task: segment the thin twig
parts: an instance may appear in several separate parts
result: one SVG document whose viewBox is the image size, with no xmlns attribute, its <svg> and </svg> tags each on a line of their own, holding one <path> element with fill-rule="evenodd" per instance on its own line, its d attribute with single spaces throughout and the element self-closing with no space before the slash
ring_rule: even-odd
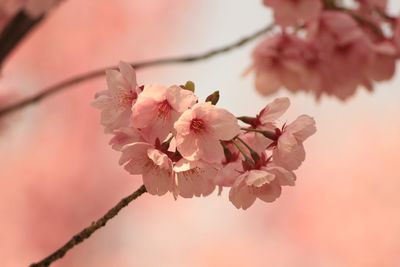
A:
<svg viewBox="0 0 400 267">
<path fill-rule="evenodd" d="M 22 9 L 13 17 L 3 30 L 0 35 L 0 68 L 5 60 L 30 31 L 34 29 L 37 24 L 43 19 L 43 15 L 37 18 L 32 18 L 26 14 Z"/>
<path fill-rule="evenodd" d="M 121 200 L 111 209 L 104 215 L 99 219 L 75 235 L 66 243 L 61 247 L 40 261 L 36 263 L 31 264 L 30 267 L 46 267 L 56 261 L 60 259 L 70 250 L 74 247 L 90 237 L 93 233 L 102 227 L 106 225 L 106 223 L 114 217 L 125 207 L 131 202 L 146 192 L 146 187 L 143 185 L 130 195 L 126 197 Z"/>
<path fill-rule="evenodd" d="M 20 101 L 2 109 L 0 109 L 0 118 L 8 114 L 24 108 L 32 104 L 36 103 L 73 85 L 92 79 L 99 77 L 104 75 L 106 70 L 112 68 L 117 68 L 115 65 L 110 67 L 104 68 L 88 72 L 65 80 L 52 86 L 48 87 L 35 95 L 25 98 Z M 140 63 L 130 63 L 136 69 L 160 65 L 195 62 L 207 59 L 212 57 L 232 50 L 236 48 L 240 47 L 263 34 L 273 29 L 274 25 L 270 25 L 252 34 L 233 43 L 207 52 L 194 55 L 176 57 L 139 62 Z"/>
</svg>

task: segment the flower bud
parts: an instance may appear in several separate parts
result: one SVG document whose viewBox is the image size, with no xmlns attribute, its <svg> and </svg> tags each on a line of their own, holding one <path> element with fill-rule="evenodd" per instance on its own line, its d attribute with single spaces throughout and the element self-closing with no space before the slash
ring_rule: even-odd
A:
<svg viewBox="0 0 400 267">
<path fill-rule="evenodd" d="M 205 101 L 207 102 L 211 102 L 212 105 L 216 105 L 218 103 L 220 95 L 219 96 L 219 91 L 217 90 L 207 97 Z"/>
<path fill-rule="evenodd" d="M 194 82 L 190 81 L 188 81 L 184 84 L 186 85 L 181 85 L 180 87 L 184 89 L 188 90 L 192 92 L 195 92 L 195 86 Z"/>
</svg>

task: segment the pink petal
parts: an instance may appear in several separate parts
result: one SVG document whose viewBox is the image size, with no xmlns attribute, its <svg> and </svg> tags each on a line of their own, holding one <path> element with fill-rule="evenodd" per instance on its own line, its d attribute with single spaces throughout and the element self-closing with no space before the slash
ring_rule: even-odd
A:
<svg viewBox="0 0 400 267">
<path fill-rule="evenodd" d="M 298 143 L 297 139 L 293 135 L 284 133 L 279 138 L 277 147 L 273 151 L 273 159 L 276 164 L 285 168 L 289 170 L 294 170 L 298 168 L 305 159 L 305 152 L 302 143 Z"/>
<path fill-rule="evenodd" d="M 120 72 L 116 70 L 111 69 L 106 71 L 106 79 L 109 90 L 113 92 L 124 91 L 130 90 L 130 84 L 125 80 L 123 76 Z"/>
<path fill-rule="evenodd" d="M 132 108 L 132 122 L 134 127 L 139 128 L 144 128 L 148 126 L 156 120 L 157 116 L 157 105 L 159 103 L 155 100 L 151 98 L 146 98 L 141 95 L 140 95 L 138 99 Z"/>
<path fill-rule="evenodd" d="M 218 171 L 218 167 L 217 169 L 216 166 L 198 161 L 190 161 L 183 159 L 176 163 L 173 169 L 176 173 L 177 183 L 177 188 L 179 195 L 185 198 L 190 198 L 194 196 L 206 196 L 212 193 L 215 188 L 215 184 L 212 182 Z"/>
<path fill-rule="evenodd" d="M 268 203 L 275 201 L 281 194 L 281 187 L 277 181 L 274 181 L 269 184 L 266 184 L 257 190 L 257 192 L 256 196 L 261 200 Z"/>
<path fill-rule="evenodd" d="M 256 73 L 255 86 L 258 92 L 263 95 L 270 95 L 276 93 L 281 86 L 282 88 L 282 84 L 279 78 L 276 74 L 276 73 L 265 71 L 257 71 Z"/>
<path fill-rule="evenodd" d="M 248 186 L 253 186 L 259 188 L 266 184 L 268 184 L 272 182 L 275 178 L 275 175 L 266 171 L 260 170 L 252 170 L 248 172 L 246 176 L 245 183 Z"/>
<path fill-rule="evenodd" d="M 200 157 L 199 151 L 200 149 L 197 145 L 197 140 L 193 134 L 189 134 L 183 137 L 181 136 L 177 136 L 176 141 L 177 150 L 179 151 L 182 156 L 188 160 L 198 160 Z"/>
<path fill-rule="evenodd" d="M 122 75 L 128 82 L 131 88 L 134 89 L 137 87 L 136 73 L 132 66 L 128 63 L 121 61 L 119 63 L 119 68 Z"/>
<path fill-rule="evenodd" d="M 157 195 L 159 196 L 163 195 L 169 191 L 172 191 L 173 186 L 173 178 L 171 170 L 160 168 L 159 166 L 155 165 L 150 165 L 144 170 L 143 177 L 143 182 L 146 188 L 147 192 L 153 195 Z"/>
<path fill-rule="evenodd" d="M 190 125 L 192 120 L 194 116 L 193 110 L 188 110 L 184 112 L 183 112 L 179 118 L 174 124 L 174 127 L 177 133 L 178 133 L 177 136 L 177 143 L 182 141 L 178 141 L 181 137 L 188 135 L 190 132 Z"/>
<path fill-rule="evenodd" d="M 265 170 L 271 173 L 275 174 L 275 179 L 278 181 L 281 186 L 294 186 L 296 178 L 296 176 L 293 172 L 279 166 L 270 163 Z"/>
<path fill-rule="evenodd" d="M 142 142 L 138 142 L 136 143 L 130 144 L 126 146 L 122 149 L 122 154 L 119 161 L 120 166 L 125 164 L 125 168 L 129 173 L 134 174 L 142 174 L 144 169 L 146 165 L 150 160 L 147 155 L 148 148 L 149 149 L 153 147 L 150 144 Z"/>
<path fill-rule="evenodd" d="M 109 143 L 112 147 L 115 150 L 120 151 L 125 145 L 136 142 L 140 142 L 144 141 L 140 133 L 136 128 L 130 127 L 124 127 L 113 132 L 114 136 L 110 141 Z"/>
<path fill-rule="evenodd" d="M 221 186 L 232 186 L 237 178 L 238 178 L 243 171 L 242 162 L 240 159 L 236 160 L 237 161 L 227 163 L 223 168 L 219 170 L 218 174 L 215 176 L 214 181 L 215 184 Z"/>
<path fill-rule="evenodd" d="M 277 98 L 272 102 L 265 107 L 260 113 L 259 118 L 261 123 L 263 124 L 267 123 L 274 122 L 279 118 L 286 112 L 290 105 L 290 101 L 288 97 L 283 97 L 281 98 Z"/>
<path fill-rule="evenodd" d="M 146 85 L 143 90 L 140 94 L 138 98 L 138 100 L 139 102 L 139 99 L 150 98 L 154 100 L 156 102 L 161 102 L 165 100 L 166 100 L 167 89 L 168 88 L 163 85 L 153 84 L 155 85 Z"/>
<path fill-rule="evenodd" d="M 295 136 L 297 140 L 301 141 L 302 142 L 306 140 L 309 136 L 313 135 L 316 131 L 315 120 L 311 117 L 307 115 L 301 115 L 294 121 L 288 125 L 285 129 L 286 132 L 289 132 Z"/>
<path fill-rule="evenodd" d="M 204 118 L 210 126 L 213 132 L 212 133 L 214 137 L 219 140 L 230 140 L 234 137 L 240 133 L 240 127 L 235 116 L 231 113 L 224 109 L 213 106 L 212 111 L 210 111 L 208 115 L 204 117 Z"/>
<path fill-rule="evenodd" d="M 220 141 L 216 139 L 212 136 L 209 134 L 205 135 L 203 135 L 198 137 L 196 141 L 198 142 L 196 142 L 198 149 L 196 155 L 194 156 L 195 160 L 201 159 L 207 162 L 212 163 L 219 163 L 223 160 L 225 156 L 224 155 L 223 148 L 220 143 Z"/>
<path fill-rule="evenodd" d="M 231 189 L 229 193 L 229 199 L 231 202 L 236 208 L 245 210 L 251 206 L 255 201 L 256 200 L 256 196 L 250 193 L 248 187 L 244 184 L 244 180 L 246 176 L 246 173 L 238 177 L 238 181 Z"/>
<path fill-rule="evenodd" d="M 183 112 L 194 105 L 197 101 L 197 97 L 191 91 L 180 88 L 182 87 L 176 86 L 170 86 L 167 91 L 166 98 L 173 109 L 179 112 Z"/>
</svg>

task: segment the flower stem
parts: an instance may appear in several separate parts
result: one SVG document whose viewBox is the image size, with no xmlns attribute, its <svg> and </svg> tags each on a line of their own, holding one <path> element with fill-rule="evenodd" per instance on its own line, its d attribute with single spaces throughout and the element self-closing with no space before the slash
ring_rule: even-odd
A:
<svg viewBox="0 0 400 267">
<path fill-rule="evenodd" d="M 250 128 L 241 128 L 241 130 L 249 132 L 255 132 L 260 133 L 265 137 L 273 141 L 276 141 L 277 138 L 275 133 L 270 131 L 263 130 Z"/>
<path fill-rule="evenodd" d="M 254 161 L 254 162 L 258 162 L 260 158 L 258 154 L 242 139 L 241 139 L 238 135 L 235 139 L 239 140 L 249 151 Z"/>
<path fill-rule="evenodd" d="M 106 225 L 107 222 L 113 218 L 125 207 L 131 202 L 146 192 L 146 187 L 143 185 L 130 195 L 122 199 L 117 204 L 98 220 L 94 222 L 89 226 L 85 228 L 75 235 L 66 243 L 61 247 L 40 261 L 36 263 L 31 264 L 30 267 L 46 267 L 56 261 L 60 259 L 70 250 L 74 247 L 90 237 L 92 234 L 102 227 Z"/>
<path fill-rule="evenodd" d="M 237 144 L 233 139 L 232 142 L 234 145 L 244 157 L 246 161 L 247 161 L 252 164 L 254 164 L 253 160 L 249 158 L 249 157 L 246 153 L 240 146 L 241 145 Z"/>
</svg>

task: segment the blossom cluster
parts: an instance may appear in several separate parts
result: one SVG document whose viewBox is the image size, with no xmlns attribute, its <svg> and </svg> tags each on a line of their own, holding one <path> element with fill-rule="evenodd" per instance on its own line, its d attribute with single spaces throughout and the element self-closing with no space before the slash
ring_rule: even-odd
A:
<svg viewBox="0 0 400 267">
<path fill-rule="evenodd" d="M 150 194 L 161 196 L 169 192 L 176 198 L 180 197 L 187 198 L 207 196 L 219 187 L 219 194 L 225 186 L 230 188 L 229 199 L 238 208 L 246 209 L 252 205 L 257 198 L 266 202 L 272 202 L 280 196 L 282 186 L 294 185 L 296 177 L 293 171 L 299 167 L 305 158 L 304 141 L 316 131 L 314 119 L 306 115 L 300 115 L 294 122 L 277 127 L 278 120 L 288 108 L 290 103 L 288 98 L 278 98 L 264 108 L 254 117 L 236 117 L 228 111 L 216 106 L 219 98 L 219 92 L 213 93 L 203 102 L 194 94 L 194 84 L 189 82 L 184 85 L 167 86 L 155 84 L 138 86 L 134 69 L 127 63 L 120 62 L 118 70 L 107 70 L 106 75 L 108 89 L 96 94 L 93 106 L 101 110 L 101 122 L 106 132 L 113 136 L 110 143 L 113 149 L 121 152 L 120 163 L 132 175 L 142 175 L 143 183 Z M 244 125 L 239 125 L 240 120 Z"/>
<path fill-rule="evenodd" d="M 255 86 L 260 93 L 266 95 L 272 94 L 282 87 L 292 92 L 304 91 L 312 93 L 317 99 L 324 95 L 330 95 L 345 100 L 354 94 L 360 85 L 372 92 L 374 83 L 391 79 L 395 71 L 395 64 L 400 52 L 400 19 L 387 14 L 387 0 L 365 0 L 349 1 L 327 0 L 262 0 L 265 6 L 272 8 L 274 15 L 275 22 L 279 27 L 279 31 L 269 36 L 256 47 L 253 53 L 253 62 L 252 69 L 256 74 Z"/>
</svg>

